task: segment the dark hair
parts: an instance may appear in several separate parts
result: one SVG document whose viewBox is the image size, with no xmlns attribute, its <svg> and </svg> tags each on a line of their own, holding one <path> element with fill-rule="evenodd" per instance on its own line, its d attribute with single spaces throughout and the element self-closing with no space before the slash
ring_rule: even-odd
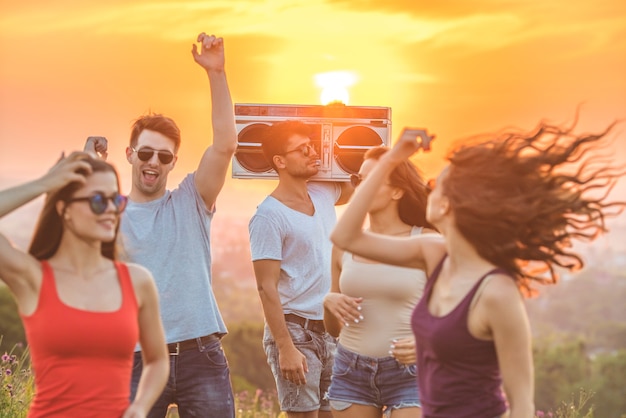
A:
<svg viewBox="0 0 626 418">
<path fill-rule="evenodd" d="M 181 136 L 179 128 L 172 119 L 163 115 L 154 113 L 149 113 L 138 118 L 134 121 L 131 129 L 130 144 L 132 147 L 136 147 L 138 138 L 142 131 L 147 130 L 155 131 L 165 136 L 173 141 L 175 145 L 175 154 L 178 150 L 181 142 Z"/>
<path fill-rule="evenodd" d="M 49 258 L 55 254 L 59 247 L 64 229 L 62 216 L 57 212 L 56 203 L 59 201 L 68 201 L 78 189 L 82 187 L 81 183 L 77 182 L 72 182 L 64 187 L 47 195 L 43 208 L 40 214 L 28 252 L 39 260 L 44 260 Z M 92 173 L 101 172 L 113 172 L 117 179 L 118 191 L 120 186 L 118 175 L 114 167 L 110 164 L 102 160 L 89 157 L 84 160 L 92 166 Z M 119 221 L 115 233 L 115 238 L 109 242 L 103 242 L 101 248 L 101 252 L 103 256 L 113 260 L 117 260 L 116 241 L 119 225 Z"/>
<path fill-rule="evenodd" d="M 280 155 L 286 151 L 286 146 L 289 139 L 296 134 L 310 137 L 311 133 L 311 129 L 305 122 L 290 120 L 273 123 L 264 133 L 262 140 L 262 151 L 267 161 L 274 170 L 278 170 L 273 161 L 273 157 L 276 155 Z"/>
<path fill-rule="evenodd" d="M 426 209 L 429 190 L 416 166 L 408 160 L 406 160 L 394 168 L 389 177 L 389 183 L 394 187 L 402 189 L 404 193 L 398 203 L 398 212 L 401 219 L 405 224 L 434 229 L 437 229 L 426 220 Z M 364 160 L 371 159 L 377 160 L 390 149 L 384 146 L 368 149 L 363 156 Z"/>
<path fill-rule="evenodd" d="M 512 274 L 521 289 L 531 294 L 535 293 L 530 283 L 554 283 L 559 279 L 553 267 L 558 266 L 571 270 L 583 267 L 583 259 L 571 249 L 571 239 L 590 241 L 605 230 L 605 216 L 614 216 L 623 210 L 625 202 L 606 202 L 607 195 L 623 173 L 607 164 L 607 160 L 599 155 L 589 156 L 591 148 L 610 132 L 615 123 L 599 134 L 573 135 L 574 127 L 564 128 L 542 123 L 534 133 L 505 132 L 490 140 L 460 146 L 449 155 L 450 168 L 441 185 L 444 195 L 448 197 L 460 232 L 476 249 L 482 257 Z M 613 213 L 606 211 L 610 208 L 617 208 Z"/>
</svg>

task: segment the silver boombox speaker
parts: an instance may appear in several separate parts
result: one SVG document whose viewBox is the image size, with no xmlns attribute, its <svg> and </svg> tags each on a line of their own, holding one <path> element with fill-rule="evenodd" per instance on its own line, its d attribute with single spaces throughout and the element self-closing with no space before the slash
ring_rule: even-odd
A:
<svg viewBox="0 0 626 418">
<path fill-rule="evenodd" d="M 265 158 L 261 149 L 261 141 L 264 133 L 273 123 L 288 120 L 299 120 L 311 126 L 311 140 L 320 159 L 318 173 L 311 179 L 333 181 L 349 179 L 350 175 L 358 172 L 363 161 L 363 155 L 368 149 L 384 145 L 389 146 L 391 130 L 391 107 L 372 107 L 348 106 L 341 104 L 319 105 L 235 104 L 235 114 L 238 137 L 238 146 L 232 162 L 232 178 L 277 179 L 277 175 Z"/>
</svg>

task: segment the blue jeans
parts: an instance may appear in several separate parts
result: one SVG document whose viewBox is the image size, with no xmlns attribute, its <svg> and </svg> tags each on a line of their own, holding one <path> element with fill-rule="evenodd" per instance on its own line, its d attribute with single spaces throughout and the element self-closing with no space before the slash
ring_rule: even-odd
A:
<svg viewBox="0 0 626 418">
<path fill-rule="evenodd" d="M 280 407 L 282 411 L 297 412 L 307 412 L 316 410 L 329 411 L 330 407 L 326 398 L 327 391 L 330 383 L 334 353 L 336 346 L 334 338 L 327 333 L 319 333 L 308 330 L 297 324 L 286 322 L 288 330 L 296 348 L 305 355 L 309 371 L 305 374 L 307 383 L 303 386 L 295 384 L 283 378 L 280 370 L 278 349 L 267 325 L 265 327 L 263 344 L 269 364 L 275 379 L 276 383 Z"/>
<path fill-rule="evenodd" d="M 395 409 L 421 406 L 418 390 L 415 365 L 406 366 L 401 364 L 393 357 L 375 358 L 361 355 L 347 349 L 338 343 L 332 375 L 332 381 L 328 396 L 332 408 L 339 411 L 344 410 L 354 404 L 366 405 L 389 411 Z"/>
<path fill-rule="evenodd" d="M 220 340 L 214 340 L 203 346 L 199 345 L 198 349 L 191 349 L 181 352 L 177 355 L 170 355 L 170 375 L 164 391 L 148 414 L 146 418 L 165 418 L 168 406 L 173 403 L 178 405 L 178 413 L 181 418 L 191 417 L 212 418 L 227 418 L 235 416 L 233 395 L 228 364 Z M 135 352 L 131 386 L 131 401 L 135 397 L 142 370 L 141 352 Z"/>
</svg>

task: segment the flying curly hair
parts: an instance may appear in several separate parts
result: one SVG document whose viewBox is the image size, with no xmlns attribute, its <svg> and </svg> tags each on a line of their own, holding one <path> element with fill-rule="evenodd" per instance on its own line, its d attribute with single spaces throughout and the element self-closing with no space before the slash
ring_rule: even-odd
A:
<svg viewBox="0 0 626 418">
<path fill-rule="evenodd" d="M 498 134 L 493 138 L 459 146 L 449 154 L 450 170 L 442 185 L 445 195 L 449 198 L 459 231 L 476 249 L 482 257 L 512 274 L 521 290 L 527 295 L 536 293 L 532 283 L 557 283 L 556 266 L 570 270 L 580 269 L 584 264 L 580 255 L 573 250 L 571 244 L 573 240 L 591 241 L 606 230 L 604 218 L 622 213 L 626 202 L 608 201 L 610 192 L 624 172 L 624 167 L 611 166 L 610 156 L 598 154 L 598 150 L 607 150 L 602 144 L 616 124 L 612 124 L 602 133 L 577 135 L 573 133 L 574 126 L 566 128 L 543 123 L 532 133 L 528 134 L 510 131 Z"/>
</svg>

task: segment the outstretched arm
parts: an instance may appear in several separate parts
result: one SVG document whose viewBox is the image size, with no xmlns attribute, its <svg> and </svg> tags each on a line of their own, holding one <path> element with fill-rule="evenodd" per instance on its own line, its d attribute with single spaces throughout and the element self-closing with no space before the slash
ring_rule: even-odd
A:
<svg viewBox="0 0 626 418">
<path fill-rule="evenodd" d="M 223 39 L 202 33 L 196 38 L 200 45 L 199 49 L 195 43 L 191 51 L 194 59 L 207 73 L 211 90 L 213 142 L 206 150 L 199 164 L 195 177 L 196 188 L 203 199 L 208 209 L 212 208 L 224 184 L 229 164 L 237 146 L 237 135 L 236 131 L 233 105 L 226 77 L 225 68 L 224 44 Z"/>
<path fill-rule="evenodd" d="M 370 205 L 378 191 L 395 167 L 419 149 L 419 143 L 413 138 L 409 139 L 401 138 L 391 150 L 382 156 L 372 171 L 357 189 L 348 205 L 331 234 L 331 241 L 338 247 L 366 258 L 385 263 L 417 268 L 426 270 L 423 248 L 435 242 L 441 243 L 441 237 L 434 234 L 427 234 L 414 236 L 407 238 L 391 237 L 364 231 L 362 227 Z"/>
</svg>

